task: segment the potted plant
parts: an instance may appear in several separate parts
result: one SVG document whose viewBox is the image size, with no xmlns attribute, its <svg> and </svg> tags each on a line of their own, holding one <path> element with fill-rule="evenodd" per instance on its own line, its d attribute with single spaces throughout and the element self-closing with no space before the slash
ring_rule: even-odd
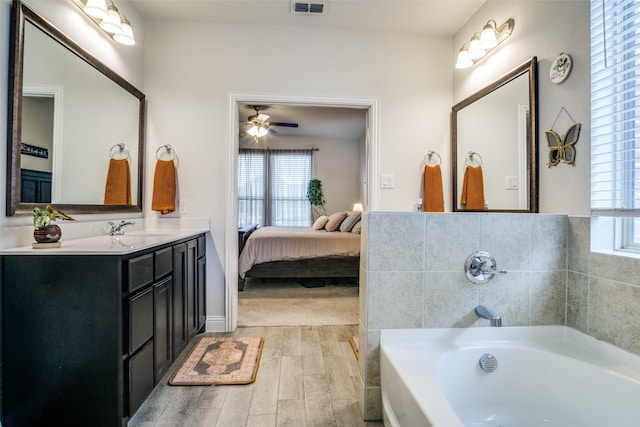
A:
<svg viewBox="0 0 640 427">
<path fill-rule="evenodd" d="M 327 214 L 326 210 L 324 206 L 325 202 L 321 180 L 317 179 L 311 179 L 308 184 L 307 197 L 311 205 L 312 209 L 313 220 L 315 221 L 322 213 L 323 216 Z"/>
<path fill-rule="evenodd" d="M 34 238 L 37 243 L 53 243 L 58 242 L 61 237 L 61 230 L 59 226 L 51 223 L 58 219 L 75 221 L 75 219 L 61 211 L 55 209 L 48 204 L 44 210 L 37 207 L 33 208 L 34 234 Z"/>
</svg>

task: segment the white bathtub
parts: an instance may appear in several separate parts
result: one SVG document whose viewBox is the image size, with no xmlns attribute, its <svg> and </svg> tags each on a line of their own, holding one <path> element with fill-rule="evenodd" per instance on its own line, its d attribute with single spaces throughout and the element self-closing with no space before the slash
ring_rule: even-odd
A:
<svg viewBox="0 0 640 427">
<path fill-rule="evenodd" d="M 584 427 L 595 426 L 640 427 L 640 358 L 570 328 L 559 326 L 525 327 L 381 330 L 380 362 L 383 412 L 385 427 L 413 427 L 422 426 L 439 427 L 478 426 L 505 427 Z M 495 372 L 487 373 L 480 368 L 479 360 L 485 352 L 495 356 L 498 364 Z"/>
</svg>

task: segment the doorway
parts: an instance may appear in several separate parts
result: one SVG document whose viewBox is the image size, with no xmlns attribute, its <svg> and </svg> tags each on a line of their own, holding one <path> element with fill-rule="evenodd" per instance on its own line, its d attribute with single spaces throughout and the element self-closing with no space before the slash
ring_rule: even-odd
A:
<svg viewBox="0 0 640 427">
<path fill-rule="evenodd" d="M 379 143 L 378 128 L 379 100 L 372 98 L 340 98 L 305 96 L 306 97 L 273 95 L 245 94 L 230 94 L 228 105 L 227 169 L 225 227 L 225 269 L 226 273 L 225 298 L 225 327 L 227 331 L 235 330 L 237 326 L 238 310 L 238 291 L 237 286 L 238 266 L 237 197 L 236 164 L 239 147 L 239 109 L 241 105 L 279 105 L 325 107 L 359 108 L 367 110 L 367 120 L 365 142 L 365 164 L 366 170 L 365 193 L 367 201 L 366 210 L 376 210 L 378 206 L 378 191 L 371 183 L 375 182 L 374 177 L 378 176 L 378 161 Z"/>
</svg>

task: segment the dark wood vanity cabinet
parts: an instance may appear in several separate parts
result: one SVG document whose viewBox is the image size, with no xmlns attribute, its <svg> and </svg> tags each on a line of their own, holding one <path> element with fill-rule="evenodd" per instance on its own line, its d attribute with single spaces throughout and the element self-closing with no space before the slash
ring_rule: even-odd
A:
<svg viewBox="0 0 640 427">
<path fill-rule="evenodd" d="M 205 317 L 204 236 L 199 236 L 124 255 L 3 255 L 2 260 L 3 315 L 3 355 L 2 425 L 6 427 L 58 424 L 64 425 L 124 426 L 168 370 L 171 364 L 195 334 L 203 330 Z M 184 247 L 184 263 L 179 260 Z M 189 316 L 198 316 L 195 324 Z"/>
</svg>

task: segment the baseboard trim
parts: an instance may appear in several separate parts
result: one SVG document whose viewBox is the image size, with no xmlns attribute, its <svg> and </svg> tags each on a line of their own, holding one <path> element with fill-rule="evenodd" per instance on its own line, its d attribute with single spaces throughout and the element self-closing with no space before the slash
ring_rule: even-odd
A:
<svg viewBox="0 0 640 427">
<path fill-rule="evenodd" d="M 226 332 L 226 321 L 224 316 L 207 316 L 206 323 L 206 332 Z"/>
</svg>

